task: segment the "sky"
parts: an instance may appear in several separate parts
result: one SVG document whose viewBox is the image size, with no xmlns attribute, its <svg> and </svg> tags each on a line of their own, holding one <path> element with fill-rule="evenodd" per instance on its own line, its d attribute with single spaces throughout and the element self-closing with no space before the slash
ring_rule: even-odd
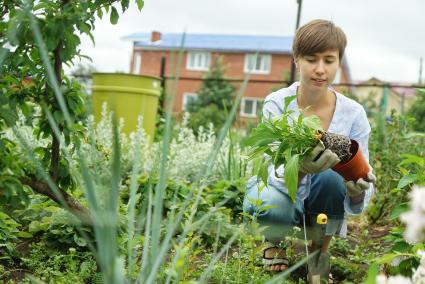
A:
<svg viewBox="0 0 425 284">
<path fill-rule="evenodd" d="M 196 33 L 267 35 L 294 36 L 297 12 L 297 0 L 264 0 L 260 1 L 246 0 L 145 0 L 144 7 L 140 12 L 132 2 L 128 11 L 121 15 L 117 25 L 112 25 L 109 21 L 109 16 L 97 20 L 93 34 L 96 42 L 95 47 L 88 37 L 82 37 L 81 51 L 92 58 L 94 67 L 101 72 L 128 72 L 133 42 L 121 39 L 127 35 L 139 32 L 149 32 L 156 30 L 161 32 Z M 330 20 L 343 29 L 348 39 L 346 57 L 354 81 L 362 81 L 374 77 L 384 81 L 406 83 L 417 83 L 419 79 L 420 57 L 425 58 L 425 0 L 303 0 L 300 22 L 301 25 L 318 18 Z M 425 78 L 425 69 L 422 76 L 422 83 Z"/>
</svg>

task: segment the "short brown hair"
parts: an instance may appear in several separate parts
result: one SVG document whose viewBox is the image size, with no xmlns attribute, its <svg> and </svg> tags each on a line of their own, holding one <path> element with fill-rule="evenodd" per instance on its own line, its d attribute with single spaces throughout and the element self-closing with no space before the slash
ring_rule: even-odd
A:
<svg viewBox="0 0 425 284">
<path fill-rule="evenodd" d="M 293 52 L 294 58 L 298 58 L 300 56 L 312 55 L 316 53 L 324 52 L 328 50 L 339 50 L 339 59 L 341 62 L 347 43 L 346 36 L 342 29 L 336 26 L 333 22 L 325 20 L 317 19 L 310 22 L 300 27 L 297 31 L 293 41 Z"/>
</svg>

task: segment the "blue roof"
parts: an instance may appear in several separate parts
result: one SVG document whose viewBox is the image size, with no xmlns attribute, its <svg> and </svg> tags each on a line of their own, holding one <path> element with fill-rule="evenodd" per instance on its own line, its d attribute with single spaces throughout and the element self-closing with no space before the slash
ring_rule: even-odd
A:
<svg viewBox="0 0 425 284">
<path fill-rule="evenodd" d="M 275 53 L 292 53 L 292 36 L 269 36 L 247 35 L 234 35 L 212 34 L 186 34 L 184 47 L 188 50 L 214 50 L 235 52 L 239 51 L 243 51 Z M 161 33 L 161 40 L 155 42 L 151 42 L 151 33 L 134 33 L 123 38 L 134 42 L 134 46 L 151 49 L 177 49 L 181 46 L 182 34 L 180 33 Z"/>
</svg>

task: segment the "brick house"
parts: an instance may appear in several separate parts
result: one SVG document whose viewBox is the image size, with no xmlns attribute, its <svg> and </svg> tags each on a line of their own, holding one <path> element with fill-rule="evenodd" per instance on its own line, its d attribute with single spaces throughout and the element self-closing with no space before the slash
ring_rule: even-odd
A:
<svg viewBox="0 0 425 284">
<path fill-rule="evenodd" d="M 182 62 L 179 72 L 179 80 L 176 90 L 176 96 L 173 109 L 176 114 L 184 110 L 188 101 L 196 98 L 196 92 L 200 87 L 203 76 L 211 64 L 217 57 L 221 56 L 225 67 L 225 77 L 229 80 L 238 88 L 241 84 L 247 71 L 251 70 L 250 79 L 242 99 L 238 117 L 240 122 L 246 122 L 258 118 L 264 98 L 272 91 L 287 85 L 290 74 L 292 54 L 292 37 L 286 36 L 225 35 L 213 34 L 186 34 Z M 128 35 L 124 39 L 133 41 L 133 48 L 130 66 L 130 73 L 170 78 L 174 77 L 177 55 L 182 39 L 182 34 L 170 33 L 161 33 L 154 31 L 150 33 L 140 33 Z M 349 83 L 351 79 L 347 63 L 345 58 L 334 83 Z M 166 90 L 171 90 L 170 84 L 172 80 L 166 80 Z M 257 60 L 255 60 L 255 53 L 258 52 Z"/>
<path fill-rule="evenodd" d="M 404 83 L 390 82 L 385 82 L 377 78 L 373 77 L 368 80 L 359 82 L 356 82 L 355 95 L 363 105 L 368 113 L 373 114 L 368 111 L 368 107 L 373 106 L 376 112 L 378 108 L 384 107 L 386 115 L 390 115 L 393 109 L 398 113 L 403 114 L 408 110 L 415 101 L 417 89 Z M 384 97 L 384 87 L 386 83 L 388 86 L 387 92 L 385 100 Z"/>
</svg>

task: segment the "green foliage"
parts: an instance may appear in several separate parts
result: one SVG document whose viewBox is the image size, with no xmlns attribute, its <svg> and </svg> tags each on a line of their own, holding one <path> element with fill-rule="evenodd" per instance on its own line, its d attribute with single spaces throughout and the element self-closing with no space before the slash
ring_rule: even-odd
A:
<svg viewBox="0 0 425 284">
<path fill-rule="evenodd" d="M 252 132 L 250 136 L 245 141 L 245 145 L 250 147 L 249 159 L 262 158 L 265 153 L 270 157 L 272 162 L 277 170 L 281 165 L 285 165 L 284 179 L 288 187 L 288 193 L 294 203 L 298 186 L 298 180 L 299 164 L 301 160 L 307 156 L 317 143 L 320 137 L 319 131 L 323 131 L 319 118 L 315 116 L 304 117 L 302 113 L 296 118 L 293 110 L 288 110 L 289 103 L 296 98 L 296 95 L 285 98 L 283 113 L 279 116 L 268 119 L 264 119 Z M 268 164 L 264 162 L 258 171 L 258 177 L 266 186 L 268 174 L 267 170 Z"/>
<path fill-rule="evenodd" d="M 416 98 L 415 100 L 408 111 L 408 115 L 412 116 L 415 120 L 414 124 L 413 125 L 413 129 L 417 131 L 425 132 L 425 89 L 419 89 L 417 92 Z"/>
<path fill-rule="evenodd" d="M 390 207 L 391 209 L 390 220 L 394 225 L 389 236 L 385 236 L 385 241 L 392 246 L 385 254 L 375 259 L 376 264 L 384 265 L 388 274 L 392 275 L 396 275 L 400 274 L 406 276 L 412 276 L 412 271 L 418 267 L 420 259 L 417 252 L 425 249 L 425 243 L 414 244 L 408 243 L 404 238 L 403 234 L 405 230 L 405 225 L 400 223 L 398 219 L 400 215 L 409 209 L 406 199 L 412 185 L 416 184 L 421 185 L 425 185 L 425 154 L 423 148 L 420 148 L 418 155 L 410 154 L 401 154 L 398 160 L 398 167 L 401 177 L 393 181 L 398 186 L 390 192 L 393 193 L 387 197 L 386 205 L 394 205 Z M 419 143 L 423 143 L 423 138 L 419 135 L 414 133 L 406 136 L 410 143 L 416 140 L 415 147 Z"/>
<path fill-rule="evenodd" d="M 70 247 L 66 250 L 62 251 L 53 250 L 49 247 L 41 244 L 33 244 L 29 253 L 29 257 L 22 260 L 23 264 L 32 271 L 34 276 L 48 283 L 67 283 L 71 284 L 76 283 L 103 283 L 98 281 L 99 275 L 97 272 L 97 267 L 96 262 L 90 252 L 82 252 L 75 248 Z"/>
<path fill-rule="evenodd" d="M 407 194 L 408 188 L 402 190 L 400 186 L 411 183 L 415 179 L 413 171 L 418 167 L 417 163 L 408 163 L 408 161 L 415 161 L 418 159 L 409 155 L 422 157 L 425 156 L 425 139 L 418 134 L 412 134 L 412 120 L 403 116 L 398 115 L 393 112 L 389 121 L 385 122 L 385 135 L 384 143 L 380 141 L 378 130 L 374 127 L 370 141 L 370 160 L 375 173 L 378 178 L 375 185 L 379 193 L 374 196 L 367 212 L 371 221 L 380 223 L 387 222 L 387 217 L 390 216 L 396 205 L 407 202 Z"/>
<path fill-rule="evenodd" d="M 385 237 L 385 241 L 391 245 L 390 250 L 386 253 L 379 257 L 374 260 L 376 264 L 384 265 L 385 269 L 389 275 L 396 275 L 401 274 L 405 276 L 412 276 L 413 269 L 417 268 L 419 264 L 420 258 L 417 253 L 419 251 L 425 249 L 425 244 L 418 244 L 414 245 L 406 242 L 403 237 L 404 230 L 404 226 L 399 225 L 394 227 L 391 231 L 390 235 Z"/>
<path fill-rule="evenodd" d="M 0 212 L 0 251 L 2 251 L 6 250 L 9 254 L 14 252 L 14 241 L 16 241 L 19 236 L 18 236 L 20 224 L 18 223 L 8 215 L 2 212 Z"/>
<path fill-rule="evenodd" d="M 189 122 L 189 126 L 197 133 L 197 132 L 200 127 L 209 128 L 210 126 L 214 127 L 214 131 L 216 134 L 220 130 L 224 123 L 226 119 L 226 114 L 224 110 L 220 110 L 218 106 L 214 104 L 211 104 L 204 107 L 200 108 L 195 112 L 192 112 L 190 118 Z"/>
<path fill-rule="evenodd" d="M 38 151 L 44 153 L 43 166 L 52 174 L 58 172 L 58 177 L 54 177 L 63 189 L 72 189 L 73 185 L 66 162 L 62 159 L 58 149 L 53 150 L 54 140 L 53 130 L 47 118 L 47 112 L 51 113 L 60 133 L 64 137 L 65 146 L 70 145 L 71 140 L 76 147 L 83 136 L 82 120 L 86 119 L 85 95 L 81 87 L 75 80 L 71 80 L 64 76 L 62 68 L 64 64 L 71 65 L 74 60 L 85 56 L 80 53 L 79 45 L 81 35 L 86 34 L 94 41 L 92 33 L 96 17 L 102 17 L 104 12 L 108 13 L 109 9 L 116 1 L 99 0 L 78 2 L 66 1 L 38 1 L 28 0 L 26 1 L 4 1 L 1 9 L 2 15 L 9 15 L 0 24 L 0 48 L 1 52 L 0 77 L 0 154 L 2 158 L 0 170 L 0 186 L 5 189 L 6 195 L 10 196 L 19 185 L 22 177 L 26 175 L 35 173 L 20 162 L 22 157 L 17 156 L 12 150 L 16 141 L 8 141 L 4 134 L 5 129 L 16 126 L 20 120 L 19 115 L 24 117 L 23 122 L 34 128 L 35 139 L 47 138 L 53 140 L 51 144 L 42 146 Z M 118 13 L 115 7 L 111 8 L 111 21 L 116 22 L 118 18 Z M 122 12 L 128 8 L 129 1 L 121 1 Z M 43 110 L 40 116 L 34 117 L 36 107 Z M 64 98 L 63 105 L 57 93 L 61 92 Z M 140 10 L 143 5 L 143 0 L 137 0 Z M 60 161 L 56 162 L 58 155 Z"/>
<path fill-rule="evenodd" d="M 234 96 L 235 88 L 229 81 L 224 78 L 225 68 L 223 67 L 222 58 L 217 58 L 217 59 L 206 74 L 198 91 L 196 100 L 190 101 L 188 105 L 188 110 L 191 114 L 191 119 L 190 124 L 192 129 L 196 130 L 201 126 L 207 128 L 211 122 L 214 125 L 216 132 L 223 126 L 227 116 L 227 112 L 231 109 L 234 102 Z"/>
<path fill-rule="evenodd" d="M 233 181 L 221 180 L 216 183 L 207 184 L 202 191 L 200 204 L 196 214 L 194 222 L 198 221 L 204 216 L 215 206 L 219 206 L 218 211 L 213 214 L 204 229 L 199 232 L 203 242 L 203 245 L 212 246 L 216 238 L 225 241 L 229 239 L 234 231 L 234 225 L 242 223 L 242 203 L 245 193 L 245 178 Z M 188 196 L 195 190 L 191 184 L 181 182 L 177 182 L 170 180 L 167 184 L 165 191 L 164 204 L 165 209 L 163 214 L 165 218 L 170 218 L 174 210 L 183 206 Z M 147 177 L 140 178 L 140 192 L 146 192 L 150 186 L 155 187 L 158 180 L 151 180 Z M 139 204 L 146 204 L 148 200 L 142 200 Z M 146 194 L 140 197 L 145 198 Z M 142 209 L 138 206 L 138 210 Z M 219 230 L 216 229 L 220 226 Z"/>
</svg>

